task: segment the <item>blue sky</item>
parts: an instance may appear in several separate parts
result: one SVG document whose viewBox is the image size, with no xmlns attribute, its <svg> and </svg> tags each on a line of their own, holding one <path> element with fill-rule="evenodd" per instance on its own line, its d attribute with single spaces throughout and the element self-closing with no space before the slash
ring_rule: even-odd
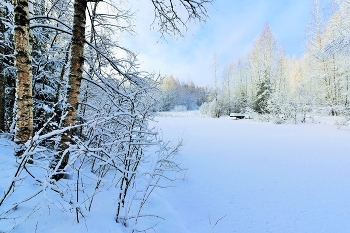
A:
<svg viewBox="0 0 350 233">
<path fill-rule="evenodd" d="M 311 10 L 314 0 L 215 0 L 209 7 L 209 17 L 206 23 L 191 24 L 184 33 L 185 37 L 166 37 L 166 40 L 161 39 L 156 26 L 153 30 L 151 25 L 153 20 L 153 8 L 149 0 L 139 0 L 136 9 L 135 28 L 137 36 L 127 36 L 123 41 L 124 45 L 139 54 L 140 67 L 149 72 L 160 72 L 164 74 L 171 74 L 183 81 L 192 79 L 196 85 L 204 86 L 213 82 L 213 58 L 215 53 L 218 61 L 220 75 L 223 68 L 230 62 L 246 55 L 250 50 L 255 38 L 260 34 L 265 24 L 269 23 L 279 45 L 284 47 L 286 54 L 300 57 L 304 51 L 306 28 L 311 19 Z"/>
</svg>

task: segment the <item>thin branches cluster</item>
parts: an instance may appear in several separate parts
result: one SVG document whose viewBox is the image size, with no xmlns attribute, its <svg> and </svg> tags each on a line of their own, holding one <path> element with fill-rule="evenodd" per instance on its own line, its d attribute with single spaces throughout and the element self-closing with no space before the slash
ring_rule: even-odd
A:
<svg viewBox="0 0 350 233">
<path fill-rule="evenodd" d="M 208 16 L 207 5 L 213 1 L 211 0 L 182 0 L 178 1 L 174 0 L 151 0 L 154 7 L 154 11 L 155 19 L 154 23 L 157 23 L 160 33 L 165 34 L 171 34 L 173 35 L 178 34 L 182 35 L 182 27 L 187 29 L 186 25 L 191 21 L 195 21 L 196 20 L 201 21 L 205 20 Z"/>
<path fill-rule="evenodd" d="M 115 6 L 112 1 L 92 1 L 40 0 L 32 2 L 21 0 L 15 4 L 10 0 L 0 0 L 0 47 L 1 63 L 0 129 L 3 134 L 14 141 L 15 153 L 13 159 L 15 166 L 9 169 L 14 173 L 8 185 L 0 194 L 0 229 L 6 233 L 25 223 L 28 218 L 37 218 L 36 232 L 43 218 L 57 208 L 64 213 L 71 213 L 77 222 L 86 221 L 86 213 L 100 207 L 93 203 L 100 198 L 101 193 L 108 192 L 111 197 L 115 222 L 131 232 L 145 231 L 153 226 L 146 226 L 140 229 L 137 224 L 145 218 L 154 218 L 155 226 L 162 217 L 155 214 L 143 212 L 153 190 L 158 187 L 170 187 L 180 177 L 183 170 L 174 160 L 182 144 L 181 141 L 174 145 L 164 141 L 150 124 L 154 119 L 157 102 L 159 78 L 151 74 L 139 71 L 136 54 L 117 43 L 117 38 L 125 33 L 132 33 L 132 12 Z M 204 20 L 207 15 L 205 5 L 208 1 L 180 1 L 153 1 L 156 19 L 159 23 L 161 32 L 180 32 L 179 24 L 186 25 L 187 20 L 194 19 Z M 178 14 L 178 5 L 187 12 L 187 17 L 184 21 Z"/>
</svg>

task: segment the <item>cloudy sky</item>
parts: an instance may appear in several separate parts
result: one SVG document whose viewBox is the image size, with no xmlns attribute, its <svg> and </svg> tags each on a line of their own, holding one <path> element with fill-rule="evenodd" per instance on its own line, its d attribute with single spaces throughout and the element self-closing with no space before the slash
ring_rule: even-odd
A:
<svg viewBox="0 0 350 233">
<path fill-rule="evenodd" d="M 137 36 L 126 36 L 123 41 L 126 46 L 139 54 L 141 68 L 150 72 L 159 72 L 163 74 L 171 74 L 183 81 L 193 80 L 196 85 L 204 86 L 213 82 L 213 58 L 215 53 L 217 58 L 219 67 L 221 70 L 231 61 L 244 56 L 248 53 L 255 39 L 261 32 L 265 24 L 269 24 L 279 44 L 283 46 L 287 54 L 299 57 L 303 54 L 306 28 L 311 19 L 312 0 L 217 0 L 208 6 L 209 14 L 207 22 L 190 25 L 188 30 L 184 32 L 185 37 L 166 37 L 166 40 L 162 39 L 156 27 L 151 26 L 154 16 L 151 1 L 139 0 L 136 9 L 134 4 L 133 10 L 138 11 L 134 22 Z"/>
</svg>

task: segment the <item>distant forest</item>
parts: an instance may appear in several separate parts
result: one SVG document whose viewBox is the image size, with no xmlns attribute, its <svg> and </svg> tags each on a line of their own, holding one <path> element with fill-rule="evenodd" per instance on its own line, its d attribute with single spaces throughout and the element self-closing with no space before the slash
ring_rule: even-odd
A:
<svg viewBox="0 0 350 233">
<path fill-rule="evenodd" d="M 163 79 L 159 88 L 160 92 L 159 105 L 159 111 L 170 111 L 174 110 L 179 111 L 194 110 L 198 110 L 199 108 L 207 99 L 208 88 L 200 87 L 196 86 L 190 79 L 188 82 L 180 82 L 179 79 L 175 78 L 171 75 L 163 78 Z"/>
<path fill-rule="evenodd" d="M 349 83 L 350 75 L 350 14 L 350 3 L 346 1 L 339 3 L 333 2 L 327 9 L 322 8 L 316 0 L 312 10 L 312 19 L 307 28 L 307 34 L 305 44 L 305 52 L 301 58 L 291 57 L 285 54 L 283 47 L 278 44 L 269 25 L 267 23 L 255 40 L 252 48 L 246 57 L 235 60 L 226 65 L 222 74 L 218 74 L 218 65 L 215 57 L 213 63 L 213 85 L 205 88 L 195 88 L 193 84 L 190 89 L 196 90 L 192 102 L 188 100 L 183 101 L 184 96 L 191 96 L 187 93 L 183 92 L 181 88 L 169 88 L 172 78 L 166 79 L 161 90 L 179 90 L 176 95 L 166 91 L 162 98 L 165 100 L 163 110 L 168 110 L 177 105 L 185 105 L 188 109 L 192 109 L 196 102 L 202 113 L 215 117 L 229 114 L 233 112 L 244 113 L 248 112 L 258 115 L 263 115 L 268 120 L 276 120 L 282 113 L 288 122 L 305 122 L 308 114 L 316 111 L 329 115 L 350 115 L 349 105 L 350 97 Z M 170 96 L 177 96 L 179 101 L 168 103 Z"/>
</svg>

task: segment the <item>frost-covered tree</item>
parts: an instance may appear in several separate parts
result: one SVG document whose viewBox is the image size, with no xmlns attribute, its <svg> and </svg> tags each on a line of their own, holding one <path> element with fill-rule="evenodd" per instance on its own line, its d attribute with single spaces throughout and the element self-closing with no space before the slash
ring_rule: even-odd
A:
<svg viewBox="0 0 350 233">
<path fill-rule="evenodd" d="M 331 16 L 325 27 L 324 36 L 326 39 L 325 45 L 322 49 L 321 54 L 323 55 L 324 59 L 328 61 L 329 65 L 329 70 L 328 91 L 329 89 L 328 98 L 328 105 L 337 106 L 348 106 L 349 87 L 348 74 L 349 73 L 348 58 L 350 54 L 348 50 L 347 41 L 350 36 L 350 19 L 347 13 L 348 13 L 350 4 L 348 1 L 340 1 L 340 3 L 336 9 Z M 333 114 L 337 112 L 332 110 Z"/>
<path fill-rule="evenodd" d="M 315 0 L 312 10 L 312 18 L 307 29 L 306 51 L 301 58 L 289 57 L 284 54 L 283 49 L 278 46 L 270 27 L 266 25 L 261 33 L 256 39 L 253 46 L 246 59 L 236 63 L 232 76 L 233 87 L 228 90 L 227 74 L 223 75 L 225 82 L 218 96 L 226 103 L 219 109 L 227 115 L 230 110 L 226 112 L 228 99 L 233 96 L 234 106 L 240 106 L 233 109 L 237 112 L 243 112 L 247 110 L 263 120 L 271 120 L 280 123 L 286 121 L 295 123 L 300 122 L 305 122 L 308 116 L 313 112 L 319 112 L 334 115 L 341 114 L 350 115 L 348 108 L 349 104 L 349 84 L 350 28 L 350 18 L 348 13 L 350 9 L 350 4 L 349 0 L 336 1 L 326 4 L 320 0 Z M 206 103 L 201 110 L 206 113 L 211 109 L 210 104 Z"/>
<path fill-rule="evenodd" d="M 208 101 L 201 106 L 200 111 L 204 114 L 210 115 L 212 117 L 216 117 L 216 118 L 220 117 L 223 113 L 224 112 L 223 103 L 223 99 L 222 99 L 220 94 L 221 90 L 220 89 L 219 72 L 217 56 L 218 55 L 214 54 L 213 59 L 212 67 L 213 75 L 213 85 L 209 90 L 208 97 Z"/>
<path fill-rule="evenodd" d="M 235 66 L 234 62 L 232 62 L 226 66 L 223 72 L 222 81 L 222 93 L 221 91 L 223 106 L 223 111 L 225 115 L 229 115 L 233 110 L 234 109 L 233 98 L 234 100 L 233 91 L 233 78 L 234 66 Z"/>
<path fill-rule="evenodd" d="M 260 36 L 256 40 L 248 60 L 250 71 L 250 75 L 255 86 L 256 90 L 255 92 L 256 94 L 253 107 L 257 112 L 262 113 L 267 112 L 267 102 L 271 94 L 274 81 L 275 81 L 276 71 L 276 60 L 277 48 L 276 41 L 268 24 L 265 26 Z"/>
<path fill-rule="evenodd" d="M 31 19 L 31 24 L 33 37 L 32 56 L 33 79 L 34 127 L 35 132 L 41 129 L 46 122 L 51 118 L 53 113 L 57 115 L 50 121 L 54 121 L 45 127 L 44 132 L 49 132 L 57 128 L 60 123 L 60 117 L 63 111 L 63 101 L 62 97 L 65 96 L 65 73 L 67 72 L 69 56 L 70 37 L 67 34 L 49 27 L 51 22 L 56 27 L 62 26 L 57 22 L 53 23 L 52 17 L 70 26 L 69 19 L 73 13 L 70 9 L 70 3 L 65 1 L 46 2 L 42 0 L 34 3 L 34 15 Z M 47 13 L 45 9 L 50 9 Z"/>
</svg>

